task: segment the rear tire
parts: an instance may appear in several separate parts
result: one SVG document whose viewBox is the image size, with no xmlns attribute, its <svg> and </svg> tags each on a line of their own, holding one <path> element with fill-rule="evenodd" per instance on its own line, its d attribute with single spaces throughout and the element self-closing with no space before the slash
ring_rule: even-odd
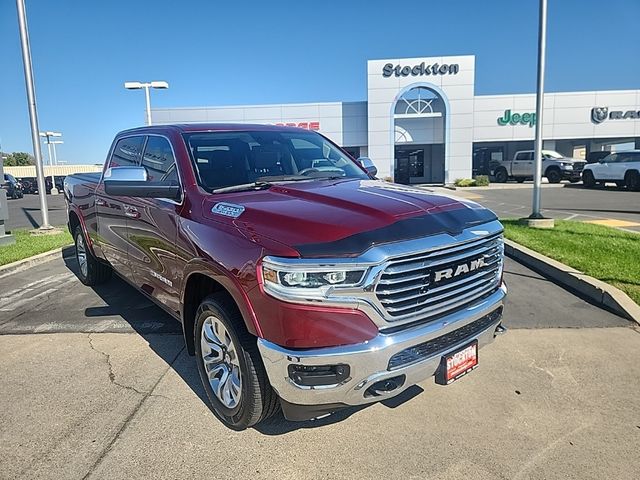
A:
<svg viewBox="0 0 640 480">
<path fill-rule="evenodd" d="M 561 182 L 560 181 L 562 180 L 562 176 L 560 171 L 556 168 L 550 168 L 546 173 L 545 175 L 550 183 L 556 184 Z"/>
<path fill-rule="evenodd" d="M 227 427 L 236 430 L 243 430 L 254 425 L 276 413 L 280 406 L 278 397 L 270 384 L 254 337 L 246 330 L 243 319 L 235 303 L 225 294 L 218 293 L 207 296 L 200 305 L 196 313 L 194 336 L 196 352 L 196 360 L 201 380 L 213 412 Z"/>
<path fill-rule="evenodd" d="M 496 182 L 501 183 L 506 183 L 508 180 L 508 173 L 506 169 L 504 168 L 500 168 L 496 170 L 495 175 Z"/>
<path fill-rule="evenodd" d="M 81 227 L 77 225 L 74 235 L 76 259 L 79 267 L 78 276 L 81 282 L 88 286 L 93 286 L 107 281 L 111 278 L 112 270 L 110 266 L 101 262 L 94 257 L 88 246 Z"/>
<path fill-rule="evenodd" d="M 629 190 L 634 191 L 640 191 L 640 174 L 636 171 L 630 171 L 625 174 L 625 184 Z"/>
<path fill-rule="evenodd" d="M 582 178 L 583 184 L 585 188 L 593 188 L 596 186 L 596 182 L 595 178 L 593 174 L 590 170 L 584 170 L 582 174 Z"/>
</svg>

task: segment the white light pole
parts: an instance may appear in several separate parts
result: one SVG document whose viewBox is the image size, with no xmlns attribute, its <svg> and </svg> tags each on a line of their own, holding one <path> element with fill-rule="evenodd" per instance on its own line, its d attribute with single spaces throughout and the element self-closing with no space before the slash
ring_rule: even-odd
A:
<svg viewBox="0 0 640 480">
<path fill-rule="evenodd" d="M 124 87 L 131 90 L 138 89 L 145 89 L 146 109 L 146 121 L 147 125 L 152 125 L 151 115 L 150 92 L 150 88 L 159 89 L 167 89 L 170 87 L 166 81 L 153 81 L 151 82 L 125 82 Z"/>
<path fill-rule="evenodd" d="M 545 61 L 546 49 L 547 0 L 540 0 L 539 11 L 538 52 L 537 77 L 536 108 L 535 141 L 534 144 L 534 182 L 532 208 L 532 212 L 529 218 L 528 225 L 543 228 L 549 228 L 553 227 L 553 220 L 544 218 L 541 212 L 541 194 L 543 127 Z"/>
<path fill-rule="evenodd" d="M 51 138 L 63 136 L 60 132 L 48 131 L 45 132 L 40 132 L 39 135 L 44 138 L 46 138 L 47 148 L 48 148 L 49 164 L 51 167 L 56 163 L 55 160 L 55 143 L 62 143 L 62 141 L 52 141 Z M 55 185 L 55 179 L 53 169 L 51 169 L 51 177 L 52 185 L 51 194 L 55 195 L 59 193 Z M 46 182 L 45 185 L 44 190 L 46 194 Z"/>
<path fill-rule="evenodd" d="M 53 157 L 54 165 L 58 165 L 57 155 L 56 146 L 58 144 L 62 144 L 65 142 L 61 140 L 57 140 L 51 142 L 53 153 Z"/>
<path fill-rule="evenodd" d="M 41 185 L 45 185 L 44 170 L 42 156 L 39 138 L 39 132 L 34 83 L 29 40 L 24 0 L 16 0 L 19 27 L 24 70 L 25 82 L 29 111 L 30 122 L 32 141 L 36 163 L 36 172 L 38 181 Z M 46 195 L 46 189 L 39 189 L 40 208 L 42 217 L 42 223 L 40 229 L 49 230 L 52 228 L 49 223 L 48 209 Z"/>
</svg>

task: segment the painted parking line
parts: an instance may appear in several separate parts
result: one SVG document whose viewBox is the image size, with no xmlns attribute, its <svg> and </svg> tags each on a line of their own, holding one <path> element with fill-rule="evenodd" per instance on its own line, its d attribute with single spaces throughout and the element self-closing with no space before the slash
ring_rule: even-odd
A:
<svg viewBox="0 0 640 480">
<path fill-rule="evenodd" d="M 5 312 L 14 311 L 24 306 L 38 301 L 43 298 L 62 290 L 77 280 L 75 276 L 72 272 L 65 272 L 60 274 L 50 276 L 27 284 L 19 288 L 0 294 L 0 311 Z"/>
<path fill-rule="evenodd" d="M 585 223 L 596 224 L 611 227 L 619 228 L 640 227 L 640 223 L 636 222 L 632 222 L 623 220 L 613 219 L 599 219 L 597 220 L 590 220 L 583 222 Z"/>
</svg>

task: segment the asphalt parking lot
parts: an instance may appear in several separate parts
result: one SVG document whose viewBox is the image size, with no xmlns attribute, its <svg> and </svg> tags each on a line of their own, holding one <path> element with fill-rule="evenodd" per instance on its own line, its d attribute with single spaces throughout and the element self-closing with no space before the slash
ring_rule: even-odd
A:
<svg viewBox="0 0 640 480">
<path fill-rule="evenodd" d="M 640 469 L 640 364 L 636 361 L 640 343 L 640 331 L 628 322 L 588 304 L 531 271 L 509 260 L 505 272 L 510 292 L 504 320 L 510 331 L 480 353 L 480 368 L 450 387 L 441 387 L 428 380 L 398 400 L 340 413 L 317 421 L 290 423 L 279 417 L 257 428 L 238 433 L 227 429 L 208 411 L 192 357 L 185 354 L 178 324 L 117 278 L 95 290 L 81 285 L 74 275 L 75 259 L 67 256 L 0 279 L 0 478 L 199 478 L 213 471 L 216 478 L 511 478 L 605 478 L 634 479 Z"/>
<path fill-rule="evenodd" d="M 544 184 L 541 193 L 542 212 L 546 217 L 591 222 L 640 232 L 640 193 L 610 186 L 596 189 L 584 189 L 581 184 Z M 528 216 L 531 212 L 533 185 L 529 183 L 521 184 L 510 183 L 506 184 L 494 184 L 487 188 L 459 189 L 455 191 L 455 195 L 463 196 L 474 200 L 496 212 L 500 218 L 516 218 Z"/>
<path fill-rule="evenodd" d="M 5 223 L 7 230 L 16 229 L 30 229 L 39 227 L 42 223 L 42 219 L 40 211 L 40 205 L 39 196 L 34 194 L 27 194 L 21 199 L 12 199 L 8 200 L 9 220 Z M 47 199 L 49 212 L 49 220 L 51 225 L 56 226 L 60 226 L 65 225 L 67 221 L 66 208 L 63 194 L 57 195 L 47 195 Z"/>
</svg>

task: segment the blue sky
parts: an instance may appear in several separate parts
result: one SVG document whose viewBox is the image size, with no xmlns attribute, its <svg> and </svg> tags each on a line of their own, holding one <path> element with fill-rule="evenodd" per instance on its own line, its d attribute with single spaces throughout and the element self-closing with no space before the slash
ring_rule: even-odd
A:
<svg viewBox="0 0 640 480">
<path fill-rule="evenodd" d="M 366 59 L 476 54 L 476 94 L 534 92 L 535 84 L 538 0 L 377 1 L 352 0 L 227 2 L 208 0 L 171 1 L 163 0 L 60 1 L 26 0 L 41 130 L 63 131 L 65 144 L 58 148 L 58 157 L 71 163 L 101 163 L 115 132 L 144 123 L 144 93 L 123 90 L 125 80 L 167 80 L 171 89 L 153 92 L 152 105 L 164 107 L 357 100 L 366 100 Z M 637 22 L 640 17 L 640 0 L 549 0 L 547 91 L 640 89 L 640 39 Z M 15 6 L 14 0 L 0 1 L 0 57 L 3 66 L 0 87 L 0 136 L 3 151 L 32 151 Z"/>
</svg>

